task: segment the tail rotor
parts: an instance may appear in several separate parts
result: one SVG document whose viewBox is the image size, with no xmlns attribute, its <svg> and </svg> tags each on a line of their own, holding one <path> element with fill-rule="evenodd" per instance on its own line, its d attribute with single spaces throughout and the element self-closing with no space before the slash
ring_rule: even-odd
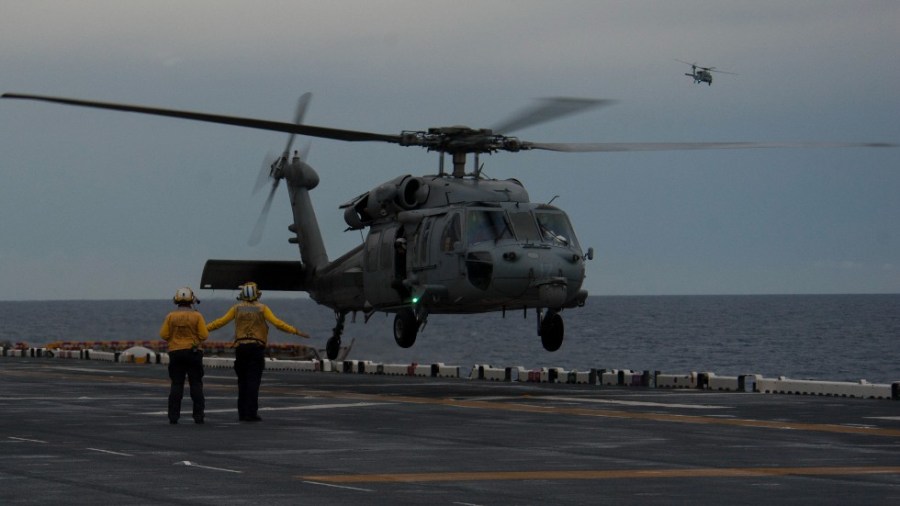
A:
<svg viewBox="0 0 900 506">
<path fill-rule="evenodd" d="M 296 134 L 290 133 L 285 148 L 280 156 L 269 155 L 265 157 L 253 191 L 254 195 L 271 180 L 271 188 L 267 197 L 260 215 L 248 241 L 248 245 L 253 246 L 257 245 L 261 240 L 271 205 L 280 182 L 284 177 L 284 170 L 291 161 L 291 152 Z M 301 125 L 311 98 L 311 93 L 306 92 L 299 98 L 294 116 L 294 124 Z M 310 148 L 309 142 L 302 150 L 293 154 L 300 159 L 304 163 Z"/>
</svg>

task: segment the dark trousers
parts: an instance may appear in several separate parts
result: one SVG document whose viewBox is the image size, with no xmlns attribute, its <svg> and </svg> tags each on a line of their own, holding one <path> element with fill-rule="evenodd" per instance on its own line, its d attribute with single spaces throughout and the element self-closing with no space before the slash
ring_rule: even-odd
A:
<svg viewBox="0 0 900 506">
<path fill-rule="evenodd" d="M 171 421 L 176 421 L 180 418 L 182 400 L 184 391 L 185 376 L 187 377 L 190 387 L 190 394 L 193 404 L 193 417 L 195 421 L 204 419 L 205 400 L 203 392 L 203 355 L 201 350 L 178 350 L 169 353 L 169 364 L 168 369 L 171 385 L 168 403 L 168 416 Z"/>
<path fill-rule="evenodd" d="M 265 363 L 265 346 L 253 344 L 243 344 L 236 347 L 234 366 L 238 381 L 238 410 L 240 419 L 257 417 L 258 405 L 258 395 Z"/>
</svg>

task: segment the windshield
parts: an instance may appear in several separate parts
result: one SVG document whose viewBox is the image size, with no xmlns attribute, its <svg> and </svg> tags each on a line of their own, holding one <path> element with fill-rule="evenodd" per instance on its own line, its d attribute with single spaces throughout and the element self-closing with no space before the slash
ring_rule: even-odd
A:
<svg viewBox="0 0 900 506">
<path fill-rule="evenodd" d="M 541 236 L 536 224 L 534 217 L 530 211 L 517 211 L 515 212 L 510 212 L 510 217 L 516 234 L 519 240 L 530 241 L 541 241 Z"/>
<path fill-rule="evenodd" d="M 560 246 L 570 246 L 579 248 L 576 238 L 567 217 L 562 212 L 536 211 L 535 213 L 540 231 L 544 242 L 548 242 Z"/>
</svg>

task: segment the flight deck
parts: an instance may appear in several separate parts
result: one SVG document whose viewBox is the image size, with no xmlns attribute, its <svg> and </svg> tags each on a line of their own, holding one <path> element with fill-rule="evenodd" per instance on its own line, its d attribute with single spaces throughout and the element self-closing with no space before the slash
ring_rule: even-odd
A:
<svg viewBox="0 0 900 506">
<path fill-rule="evenodd" d="M 167 374 L 164 365 L 0 356 L 0 504 L 391 504 L 497 505 L 502 504 L 832 504 L 897 504 L 900 500 L 900 404 L 894 400 L 574 384 L 489 381 L 455 378 L 267 370 L 260 395 L 260 423 L 237 421 L 236 381 L 230 369 L 207 368 L 204 383 L 207 400 L 206 424 L 196 426 L 188 416 L 171 426 L 166 418 Z"/>
</svg>

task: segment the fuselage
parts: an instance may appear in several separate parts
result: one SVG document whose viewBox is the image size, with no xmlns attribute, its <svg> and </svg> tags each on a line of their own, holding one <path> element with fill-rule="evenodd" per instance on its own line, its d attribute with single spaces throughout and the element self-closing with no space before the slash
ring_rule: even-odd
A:
<svg viewBox="0 0 900 506">
<path fill-rule="evenodd" d="M 527 193 L 519 181 L 433 176 L 415 179 L 414 185 L 405 175 L 359 197 L 344 207 L 357 213 L 347 221 L 355 224 L 357 219 L 369 229 L 364 243 L 318 272 L 310 286 L 313 299 L 338 311 L 395 310 L 417 304 L 430 313 L 468 313 L 525 308 L 561 308 L 582 305 L 587 295 L 581 288 L 585 275 L 584 256 L 567 216 L 563 211 L 553 206 L 529 202 Z"/>
<path fill-rule="evenodd" d="M 703 70 L 699 70 L 692 73 L 686 73 L 685 75 L 694 79 L 694 82 L 698 84 L 702 82 L 706 82 L 707 84 L 711 85 L 712 80 L 712 76 L 711 72 Z"/>
</svg>

